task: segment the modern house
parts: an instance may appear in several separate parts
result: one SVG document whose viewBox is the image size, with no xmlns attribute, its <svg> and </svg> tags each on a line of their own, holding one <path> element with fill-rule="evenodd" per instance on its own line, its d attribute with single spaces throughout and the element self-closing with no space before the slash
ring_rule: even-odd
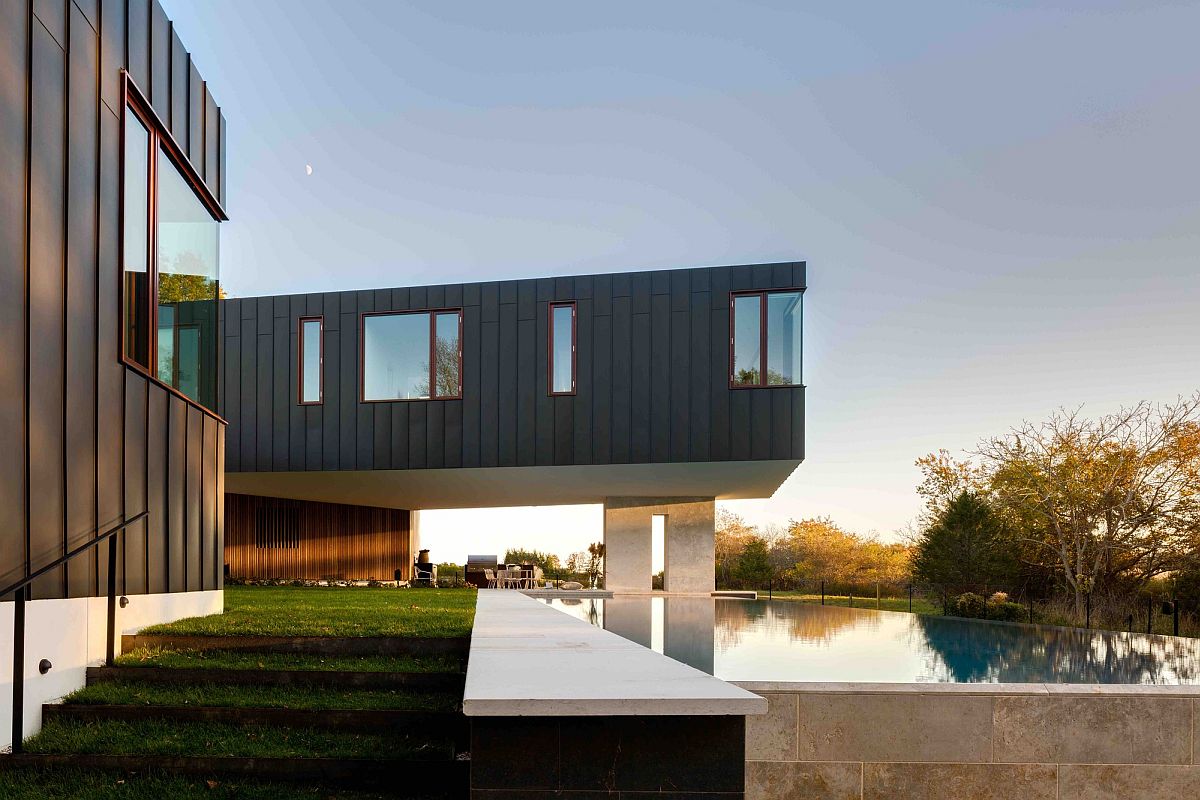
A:
<svg viewBox="0 0 1200 800">
<path fill-rule="evenodd" d="M 804 458 L 804 391 L 801 378 L 801 315 L 805 264 L 777 263 L 224 300 L 220 410 L 229 425 L 226 459 L 226 564 L 237 576 L 353 579 L 409 577 L 420 509 L 604 503 L 608 589 L 638 591 L 651 587 L 651 516 L 665 515 L 666 590 L 709 593 L 714 581 L 714 499 L 769 497 Z"/>
<path fill-rule="evenodd" d="M 225 120 L 213 96 L 158 2 L 151 0 L 90 0 L 86 2 L 7 0 L 0 15 L 0 638 L 0 748 L 10 741 L 14 665 L 26 676 L 24 733 L 38 726 L 41 703 L 83 685 L 85 665 L 103 656 L 109 560 L 107 542 L 88 548 L 98 535 L 136 519 L 116 535 L 116 589 L 130 599 L 118 612 L 125 627 L 221 610 L 225 422 L 217 415 L 218 351 L 218 226 L 225 217 Z M 49 566 L 32 584 L 9 589 Z"/>
</svg>

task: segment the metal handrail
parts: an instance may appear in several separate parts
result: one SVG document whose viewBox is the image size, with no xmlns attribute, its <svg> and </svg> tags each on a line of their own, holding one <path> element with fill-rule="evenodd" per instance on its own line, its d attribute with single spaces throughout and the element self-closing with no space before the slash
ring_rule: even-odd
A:
<svg viewBox="0 0 1200 800">
<path fill-rule="evenodd" d="M 24 650 L 25 638 L 26 602 L 30 597 L 30 585 L 40 577 L 106 541 L 109 543 L 106 664 L 111 667 L 115 659 L 117 534 L 148 516 L 148 512 L 144 511 L 100 533 L 92 539 L 0 591 L 0 599 L 10 593 L 14 594 L 13 694 L 12 717 L 12 753 L 18 753 L 22 751 L 23 731 Z"/>
</svg>

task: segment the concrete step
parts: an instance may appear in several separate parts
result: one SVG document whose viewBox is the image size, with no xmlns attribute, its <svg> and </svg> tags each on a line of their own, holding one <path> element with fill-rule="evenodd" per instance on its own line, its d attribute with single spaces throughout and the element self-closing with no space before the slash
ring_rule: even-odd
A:
<svg viewBox="0 0 1200 800">
<path fill-rule="evenodd" d="M 49 770 L 65 768 L 94 769 L 141 773 L 153 771 L 210 777 L 233 777 L 269 782 L 313 784 L 334 788 L 386 792 L 400 798 L 464 798 L 468 796 L 470 761 L 466 760 L 423 760 L 419 761 L 309 758 L 259 758 L 82 754 L 21 754 L 0 755 L 0 769 L 31 768 Z"/>
<path fill-rule="evenodd" d="M 302 710 L 282 708 L 252 708 L 216 706 L 102 705 L 64 704 L 45 704 L 42 717 L 46 721 L 78 722 L 83 723 L 101 720 L 137 721 L 155 719 L 181 723 L 208 722 L 239 725 L 308 728 L 365 733 L 389 732 L 427 735 L 434 738 L 444 737 L 453 740 L 457 753 L 467 749 L 469 733 L 467 718 L 460 713 L 378 709 L 366 710 Z"/>
<path fill-rule="evenodd" d="M 175 685 L 198 684 L 274 686 L 299 686 L 316 688 L 385 690 L 398 689 L 461 695 L 465 684 L 465 675 L 461 673 L 426 673 L 351 671 L 214 669 L 116 666 L 112 667 L 89 667 L 86 673 L 88 684 L 117 681 Z"/>
</svg>

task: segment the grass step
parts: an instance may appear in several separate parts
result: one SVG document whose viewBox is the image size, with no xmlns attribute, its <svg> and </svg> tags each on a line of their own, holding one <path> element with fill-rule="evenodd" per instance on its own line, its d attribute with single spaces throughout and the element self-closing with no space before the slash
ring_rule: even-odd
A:
<svg viewBox="0 0 1200 800">
<path fill-rule="evenodd" d="M 8 800 L 46 800 L 51 797 L 78 800 L 272 800 L 279 798 L 311 798 L 323 800 L 374 800 L 384 797 L 426 800 L 467 797 L 470 761 L 407 762 L 400 766 L 393 762 L 379 760 L 118 755 L 91 754 L 77 755 L 24 753 L 0 756 L 0 796 Z M 358 790 L 379 792 L 365 795 Z"/>
<path fill-rule="evenodd" d="M 183 757 L 229 757 L 245 759 L 326 759 L 335 761 L 362 760 L 388 763 L 394 771 L 397 763 L 412 760 L 453 760 L 454 748 L 447 743 L 430 744 L 425 738 L 393 734 L 335 732 L 309 728 L 250 727 L 212 722 L 181 723 L 165 720 L 108 720 L 80 723 L 51 719 L 45 721 L 41 731 L 24 742 L 27 753 L 67 755 L 103 755 Z"/>
<path fill-rule="evenodd" d="M 43 705 L 43 720 L 61 723 L 86 723 L 115 720 L 126 721 L 160 720 L 184 723 L 208 722 L 244 726 L 278 726 L 339 731 L 379 733 L 386 732 L 405 733 L 424 738 L 450 737 L 462 751 L 467 749 L 468 729 L 466 716 L 456 713 L 378 709 L 366 710 L 300 710 L 289 708 L 253 708 L 218 706 L 122 705 L 52 705 Z"/>
<path fill-rule="evenodd" d="M 39 768 L 33 764 L 63 757 L 38 755 L 29 757 L 18 756 L 16 761 L 0 756 L 0 796 L 6 800 L 46 800 L 50 798 L 70 798 L 74 800 L 277 800 L 282 797 L 300 800 L 381 800 L 396 795 L 331 788 L 319 785 L 303 786 L 235 778 L 231 780 L 211 775 L 185 776 L 138 768 L 136 772 L 73 768 L 56 763 L 49 768 Z M 435 796 L 430 794 L 414 794 L 407 797 L 423 800 Z"/>
<path fill-rule="evenodd" d="M 349 689 L 393 690 L 402 689 L 435 693 L 449 693 L 461 699 L 466 677 L 462 674 L 446 673 L 378 672 L 210 668 L 196 669 L 189 668 L 113 666 L 87 668 L 87 680 L 89 684 L 112 682 L 180 685 L 201 683 L 211 685 L 253 685 L 267 687 L 304 687 L 336 690 Z"/>
<path fill-rule="evenodd" d="M 122 636 L 122 652 L 126 653 L 140 648 L 186 650 L 231 650 L 260 653 L 294 653 L 325 656 L 448 656 L 465 659 L 469 649 L 469 637 L 400 637 L 388 636 L 366 637 L 309 636 L 203 635 L 138 633 Z"/>
<path fill-rule="evenodd" d="M 68 695 L 63 701 L 68 704 L 85 705 L 118 704 L 139 705 L 218 706 L 249 708 L 276 708 L 306 710 L 413 710 L 451 712 L 459 710 L 461 697 L 455 695 L 422 693 L 405 690 L 326 689 L 320 690 L 297 686 L 232 685 L 222 684 L 167 684 L 110 681 L 91 684 Z"/>
<path fill-rule="evenodd" d="M 227 586 L 224 592 L 225 610 L 223 614 L 190 618 L 152 627 L 146 633 L 185 635 L 249 635 L 293 637 L 465 637 L 470 634 L 475 610 L 476 593 L 474 589 L 368 589 L 297 587 L 249 587 Z"/>
<path fill-rule="evenodd" d="M 261 653 L 218 650 L 181 650 L 137 648 L 117 658 L 117 666 L 148 666 L 181 669 L 226 669 L 408 673 L 462 673 L 461 660 L 453 656 L 327 656 L 292 653 Z"/>
</svg>

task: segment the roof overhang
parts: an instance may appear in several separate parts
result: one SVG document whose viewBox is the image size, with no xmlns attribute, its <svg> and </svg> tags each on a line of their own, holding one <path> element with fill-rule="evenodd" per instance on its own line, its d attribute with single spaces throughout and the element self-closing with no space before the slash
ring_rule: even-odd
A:
<svg viewBox="0 0 1200 800">
<path fill-rule="evenodd" d="M 762 460 L 754 461 L 430 469 L 226 473 L 225 490 L 232 493 L 414 510 L 602 503 L 609 496 L 671 496 L 714 497 L 722 500 L 770 497 L 801 462 L 797 460 Z"/>
</svg>

